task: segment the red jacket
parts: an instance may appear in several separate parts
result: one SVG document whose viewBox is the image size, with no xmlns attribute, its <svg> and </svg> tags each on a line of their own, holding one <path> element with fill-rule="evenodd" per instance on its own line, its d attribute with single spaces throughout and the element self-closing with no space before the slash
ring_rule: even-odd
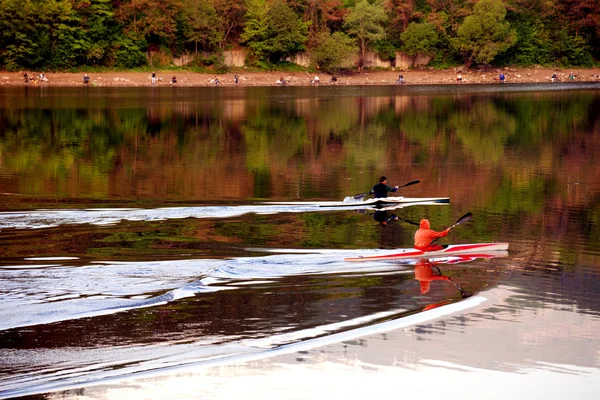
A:
<svg viewBox="0 0 600 400">
<path fill-rule="evenodd" d="M 451 279 L 447 276 L 439 275 L 435 275 L 431 266 L 430 262 L 427 260 L 420 260 L 415 267 L 415 279 L 419 281 L 421 294 L 425 294 L 429 292 L 430 286 L 431 281 L 438 280 L 445 280 L 447 281 Z"/>
<path fill-rule="evenodd" d="M 437 232 L 430 229 L 430 222 L 426 219 L 422 219 L 420 222 L 420 228 L 415 232 L 414 245 L 415 249 L 425 250 L 431 243 L 434 239 L 446 236 L 450 230 L 450 228 L 440 232 Z"/>
</svg>

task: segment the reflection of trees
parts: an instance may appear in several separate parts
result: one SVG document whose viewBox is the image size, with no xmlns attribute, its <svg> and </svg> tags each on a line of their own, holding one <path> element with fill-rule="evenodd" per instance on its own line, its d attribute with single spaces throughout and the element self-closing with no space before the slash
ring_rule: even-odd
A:
<svg viewBox="0 0 600 400">
<path fill-rule="evenodd" d="M 545 187 L 543 194 L 554 193 L 553 187 L 569 185 L 561 171 L 598 178 L 600 170 L 590 163 L 583 172 L 581 158 L 592 160 L 591 149 L 599 143 L 590 132 L 597 128 L 597 111 L 600 102 L 593 92 L 573 93 L 520 93 L 485 95 L 401 95 L 379 91 L 375 95 L 319 96 L 314 91 L 276 92 L 277 88 L 250 88 L 241 95 L 208 88 L 204 91 L 134 91 L 123 96 L 108 91 L 105 96 L 70 96 L 68 92 L 59 102 L 49 90 L 41 96 L 15 96 L 14 106 L 6 104 L 0 113 L 1 186 L 4 191 L 41 195 L 102 198 L 183 199 L 246 199 L 252 197 L 338 198 L 367 190 L 381 173 L 389 175 L 398 185 L 402 179 L 420 178 L 424 183 L 404 193 L 448 194 L 448 188 L 463 188 L 452 201 L 468 197 L 473 185 L 484 186 L 492 196 L 481 198 L 480 202 L 494 202 L 498 208 L 518 201 L 520 209 L 539 210 L 540 185 Z M 542 176 L 547 183 L 532 182 Z"/>
<path fill-rule="evenodd" d="M 496 107 L 488 98 L 481 101 L 475 101 L 472 106 L 457 110 L 451 117 L 449 124 L 454 128 L 457 137 L 477 164 L 486 164 L 487 166 L 496 164 L 503 156 L 506 140 L 515 130 L 515 121 L 513 116 L 507 113 L 501 108 Z"/>
<path fill-rule="evenodd" d="M 247 150 L 246 156 L 247 160 L 246 164 L 249 170 L 257 170 L 282 167 L 299 155 L 308 142 L 306 125 L 304 120 L 295 116 L 276 112 L 263 108 L 254 115 L 243 125 L 242 130 Z"/>
</svg>

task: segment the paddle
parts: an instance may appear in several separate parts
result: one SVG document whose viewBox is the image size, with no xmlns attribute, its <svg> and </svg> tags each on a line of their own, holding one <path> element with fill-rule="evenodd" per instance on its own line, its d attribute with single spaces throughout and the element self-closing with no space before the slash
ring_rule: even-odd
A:
<svg viewBox="0 0 600 400">
<path fill-rule="evenodd" d="M 371 193 L 360 193 L 355 195 L 352 197 L 356 200 L 362 200 Z M 420 180 L 413 180 L 415 181 L 411 181 L 401 186 L 398 186 L 398 188 L 401 188 L 409 186 L 420 183 Z"/>
<path fill-rule="evenodd" d="M 462 298 L 472 297 L 472 293 L 469 292 L 462 289 L 461 286 L 450 277 L 448 277 L 448 279 L 455 287 L 459 292 Z M 438 277 L 443 275 L 439 267 L 435 265 L 431 266 L 437 268 L 437 273 Z"/>
<path fill-rule="evenodd" d="M 458 219 L 456 223 L 449 228 L 452 229 L 457 226 L 463 223 L 465 223 L 471 220 L 472 218 L 472 214 L 470 211 Z"/>
<path fill-rule="evenodd" d="M 465 223 L 471 220 L 473 215 L 472 214 L 470 211 L 459 218 L 455 224 L 448 228 L 451 230 L 457 226 L 461 224 Z M 435 241 L 439 239 L 440 238 L 435 238 L 437 239 L 432 240 L 430 244 L 428 245 L 432 245 Z"/>
</svg>

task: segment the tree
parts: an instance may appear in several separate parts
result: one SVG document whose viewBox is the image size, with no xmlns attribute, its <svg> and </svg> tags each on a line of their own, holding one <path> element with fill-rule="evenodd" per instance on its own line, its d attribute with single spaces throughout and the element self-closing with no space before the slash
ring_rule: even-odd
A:
<svg viewBox="0 0 600 400">
<path fill-rule="evenodd" d="M 402 48 L 407 54 L 415 57 L 415 61 L 419 53 L 430 54 L 434 52 L 439 41 L 438 31 L 437 33 L 435 26 L 429 23 L 419 23 L 411 22 L 405 31 L 401 34 Z"/>
<path fill-rule="evenodd" d="M 297 12 L 303 13 L 303 21 L 310 21 L 309 30 L 309 42 L 311 46 L 316 45 L 319 39 L 320 34 L 324 32 L 337 31 L 341 26 L 344 17 L 348 14 L 349 10 L 345 7 L 343 0 L 289 0 L 290 6 Z"/>
<path fill-rule="evenodd" d="M 311 53 L 312 59 L 323 71 L 333 73 L 343 68 L 350 67 L 352 63 L 351 60 L 352 55 L 355 54 L 357 49 L 353 39 L 341 32 L 336 32 L 332 34 L 324 32 L 317 37 L 317 44 L 313 49 Z"/>
<path fill-rule="evenodd" d="M 177 26 L 177 16 L 182 6 L 178 0 L 129 0 L 122 2 L 116 12 L 117 19 L 123 24 L 125 30 L 135 39 L 143 39 L 149 44 L 164 44 L 171 47 L 176 36 Z"/>
<path fill-rule="evenodd" d="M 452 40 L 453 45 L 465 58 L 465 64 L 468 68 L 474 61 L 478 63 L 488 63 L 493 60 L 496 55 L 505 51 L 513 45 L 516 41 L 516 31 L 510 28 L 510 24 L 505 21 L 506 11 L 503 4 L 500 0 L 481 0 L 475 5 L 473 14 L 467 17 L 459 28 L 457 33 L 457 37 Z"/>
<path fill-rule="evenodd" d="M 220 45 L 223 49 L 229 39 L 238 38 L 241 31 L 241 27 L 243 23 L 245 12 L 245 8 L 243 2 L 236 0 L 211 0 L 212 4 L 220 19 L 221 23 L 221 31 L 224 33 Z"/>
<path fill-rule="evenodd" d="M 47 0 L 42 7 L 35 1 L 29 0 L 0 0 L 0 55 L 3 63 L 9 69 L 17 69 L 21 67 L 38 69 L 70 67 L 82 64 L 86 58 L 86 54 L 90 44 L 81 25 L 81 20 L 74 10 L 70 2 L 54 0 Z"/>
<path fill-rule="evenodd" d="M 286 3 L 280 0 L 270 5 L 264 0 L 249 0 L 247 7 L 246 24 L 241 37 L 242 41 L 247 44 L 257 58 L 262 61 L 276 62 L 287 56 L 294 54 L 305 49 L 305 45 L 308 35 L 308 23 L 303 22 Z"/>
<path fill-rule="evenodd" d="M 198 42 L 204 50 L 214 49 L 223 39 L 223 34 L 221 30 L 221 21 L 214 8 L 207 0 L 183 0 L 182 12 L 186 26 L 185 35 L 187 40 L 194 43 L 195 53 L 198 54 Z"/>
<path fill-rule="evenodd" d="M 81 20 L 80 24 L 84 31 L 87 39 L 91 44 L 87 47 L 85 64 L 98 65 L 113 66 L 115 62 L 117 43 L 122 34 L 122 29 L 115 21 L 111 0 L 89 0 L 81 2 L 77 5 L 76 12 L 80 16 Z"/>
<path fill-rule="evenodd" d="M 247 45 L 250 50 L 259 60 L 263 60 L 268 57 L 269 51 L 266 42 L 269 36 L 269 11 L 270 7 L 265 0 L 247 0 L 247 11 L 245 17 L 245 26 L 241 36 L 241 42 Z"/>
<path fill-rule="evenodd" d="M 422 17 L 421 13 L 416 12 L 415 0 L 387 0 L 384 4 L 389 20 L 389 23 L 387 27 L 387 35 L 391 43 L 397 46 L 401 45 L 398 41 L 402 32 L 406 30 L 408 25 L 411 20 Z"/>
<path fill-rule="evenodd" d="M 357 3 L 352 11 L 346 19 L 345 23 L 348 33 L 356 39 L 360 50 L 359 69 L 364 65 L 366 51 L 372 43 L 385 37 L 384 23 L 388 20 L 384 9 L 380 2 L 375 1 L 372 5 L 366 0 L 362 0 Z"/>
</svg>

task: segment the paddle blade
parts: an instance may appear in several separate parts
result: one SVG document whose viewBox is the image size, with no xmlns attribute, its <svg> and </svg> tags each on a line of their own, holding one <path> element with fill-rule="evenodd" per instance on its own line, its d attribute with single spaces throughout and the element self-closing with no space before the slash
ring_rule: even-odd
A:
<svg viewBox="0 0 600 400">
<path fill-rule="evenodd" d="M 401 186 L 398 187 L 405 187 L 420 183 L 420 180 L 413 180 L 415 181 L 411 181 Z"/>
<path fill-rule="evenodd" d="M 359 193 L 361 194 L 357 194 L 353 196 L 352 197 L 356 200 L 364 200 L 365 197 L 369 195 L 369 193 Z"/>
<path fill-rule="evenodd" d="M 473 213 L 469 212 L 467 213 L 458 219 L 458 220 L 451 228 L 451 229 L 459 225 L 467 222 L 471 220 L 472 218 L 472 214 Z"/>
</svg>

